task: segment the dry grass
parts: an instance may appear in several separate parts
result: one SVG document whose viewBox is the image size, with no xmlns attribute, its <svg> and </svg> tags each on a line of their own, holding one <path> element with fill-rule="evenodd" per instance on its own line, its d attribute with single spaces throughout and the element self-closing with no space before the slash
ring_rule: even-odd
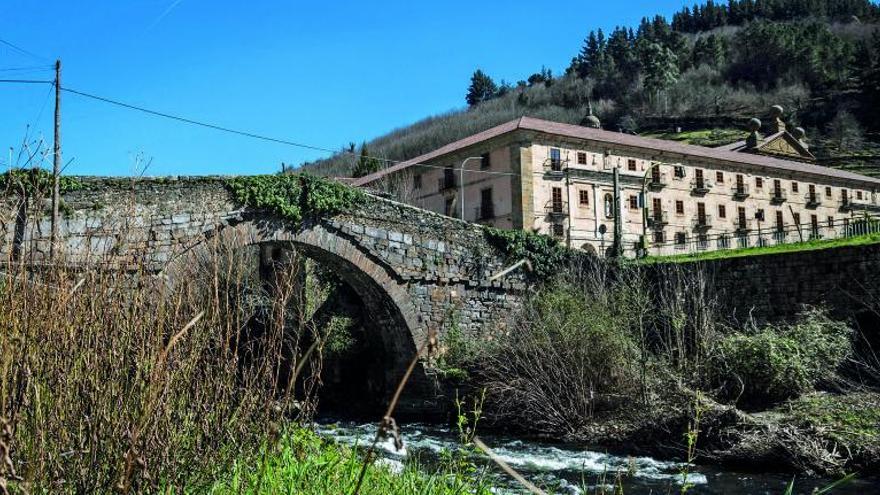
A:
<svg viewBox="0 0 880 495">
<path fill-rule="evenodd" d="M 0 273 L 0 430 L 0 492 L 146 492 L 160 486 L 196 489 L 208 486 L 242 454 L 254 450 L 279 427 L 281 420 L 306 414 L 315 379 L 296 398 L 287 383 L 291 370 L 299 368 L 300 342 L 318 342 L 311 336 L 283 334 L 292 292 L 290 276 L 281 279 L 273 298 L 266 300 L 241 253 L 216 241 L 207 244 L 200 257 L 168 284 L 145 273 L 123 275 L 97 271 L 73 271 L 58 266 L 37 272 L 10 261 Z M 270 309 L 259 336 L 247 331 L 249 318 L 259 297 Z"/>
</svg>

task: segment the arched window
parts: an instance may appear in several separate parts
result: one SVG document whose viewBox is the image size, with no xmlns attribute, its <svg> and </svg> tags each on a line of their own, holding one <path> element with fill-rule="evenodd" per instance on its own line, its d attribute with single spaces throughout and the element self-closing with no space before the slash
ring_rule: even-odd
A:
<svg viewBox="0 0 880 495">
<path fill-rule="evenodd" d="M 613 195 L 610 193 L 606 193 L 604 199 L 605 215 L 609 218 L 614 218 L 614 204 Z"/>
</svg>

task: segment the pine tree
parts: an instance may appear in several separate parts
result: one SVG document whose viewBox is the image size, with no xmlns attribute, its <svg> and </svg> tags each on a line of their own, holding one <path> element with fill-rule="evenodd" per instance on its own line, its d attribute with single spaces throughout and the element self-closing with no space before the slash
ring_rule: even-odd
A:
<svg viewBox="0 0 880 495">
<path fill-rule="evenodd" d="M 359 157 L 356 165 L 352 173 L 352 177 L 362 177 L 378 171 L 381 169 L 381 162 L 376 158 L 370 156 L 366 143 L 364 142 L 361 146 L 360 156 Z"/>
<path fill-rule="evenodd" d="M 665 91 L 677 81 L 679 76 L 678 63 L 677 57 L 672 50 L 657 43 L 652 43 L 647 46 L 644 55 L 645 77 L 644 84 L 646 90 L 653 94 L 656 103 L 660 100 L 662 94 L 664 97 L 664 103 L 668 103 L 665 99 Z"/>
<path fill-rule="evenodd" d="M 472 107 L 477 105 L 481 102 L 494 98 L 497 94 L 498 90 L 497 86 L 493 80 L 486 74 L 478 68 L 471 77 L 471 81 L 466 98 L 468 105 Z"/>
</svg>

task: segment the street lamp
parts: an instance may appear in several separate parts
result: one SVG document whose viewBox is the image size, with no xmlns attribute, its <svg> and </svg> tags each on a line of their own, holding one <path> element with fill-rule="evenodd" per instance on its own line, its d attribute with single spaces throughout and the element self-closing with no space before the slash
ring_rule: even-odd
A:
<svg viewBox="0 0 880 495">
<path fill-rule="evenodd" d="M 466 163 L 471 160 L 482 160 L 482 157 L 476 157 L 472 156 L 465 159 L 461 162 L 460 169 L 459 179 L 460 203 L 460 216 L 461 220 L 465 220 L 465 212 L 464 189 L 464 180 L 463 180 Z"/>
<path fill-rule="evenodd" d="M 660 166 L 652 159 L 651 162 L 646 171 L 641 181 L 642 223 L 641 257 L 647 257 L 648 251 L 648 236 L 647 232 L 648 214 L 647 182 L 650 174 L 652 173 L 655 166 Z"/>
</svg>

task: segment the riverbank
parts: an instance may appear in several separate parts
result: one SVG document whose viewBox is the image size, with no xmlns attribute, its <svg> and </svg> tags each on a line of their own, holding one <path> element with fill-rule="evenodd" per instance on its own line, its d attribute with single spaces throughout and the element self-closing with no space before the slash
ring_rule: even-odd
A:
<svg viewBox="0 0 880 495">
<path fill-rule="evenodd" d="M 808 394 L 763 411 L 744 411 L 728 405 L 723 405 L 702 397 L 699 423 L 694 422 L 693 403 L 657 403 L 652 407 L 599 419 L 590 425 L 566 436 L 567 441 L 605 447 L 612 451 L 682 460 L 688 456 L 688 435 L 692 433 L 695 444 L 693 459 L 696 464 L 711 465 L 753 472 L 774 472 L 813 476 L 839 477 L 851 473 L 880 473 L 880 394 L 872 392 L 856 392 L 844 394 L 817 393 Z"/>
</svg>

